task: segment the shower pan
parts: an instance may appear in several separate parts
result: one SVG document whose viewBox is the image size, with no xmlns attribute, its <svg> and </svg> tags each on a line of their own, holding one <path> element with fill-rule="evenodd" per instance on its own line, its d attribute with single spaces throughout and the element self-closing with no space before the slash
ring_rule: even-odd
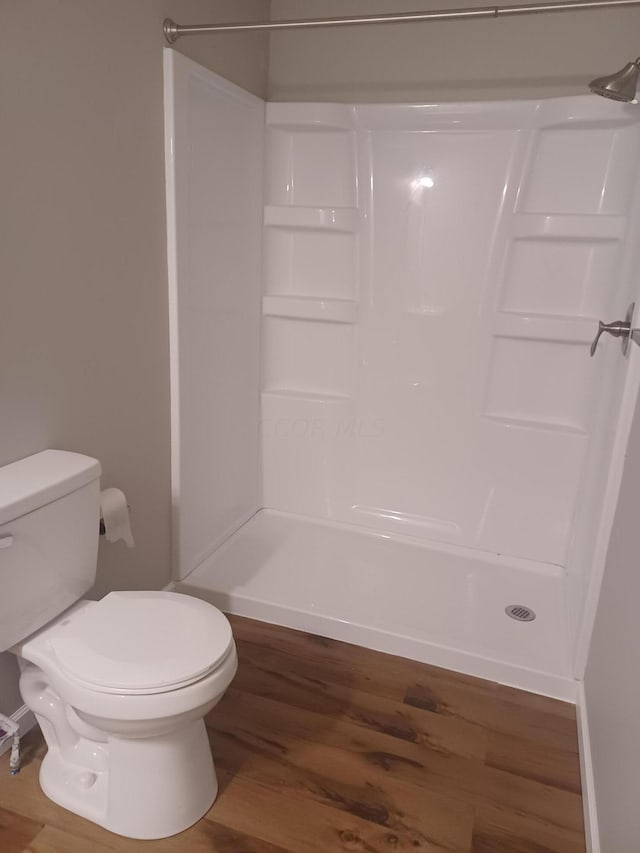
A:
<svg viewBox="0 0 640 853">
<path fill-rule="evenodd" d="M 625 337 L 637 323 L 626 309 L 640 302 L 637 235 L 640 224 L 640 115 L 634 106 L 588 95 L 539 101 L 429 104 L 266 103 L 166 48 L 165 53 L 166 140 L 170 298 L 175 588 L 210 600 L 222 609 L 424 661 L 573 701 L 584 667 L 640 377 L 638 349 L 604 334 L 592 359 L 588 353 L 601 321 Z"/>
</svg>

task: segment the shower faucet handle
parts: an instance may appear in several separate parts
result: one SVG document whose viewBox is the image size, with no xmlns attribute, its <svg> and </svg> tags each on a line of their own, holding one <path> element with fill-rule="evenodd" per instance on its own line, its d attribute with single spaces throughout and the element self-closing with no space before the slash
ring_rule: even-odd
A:
<svg viewBox="0 0 640 853">
<path fill-rule="evenodd" d="M 639 343 L 637 334 L 639 330 L 632 330 L 631 325 L 635 304 L 633 302 L 629 307 L 624 321 L 615 321 L 608 323 L 599 322 L 596 336 L 593 341 L 590 348 L 590 354 L 592 358 L 595 354 L 599 341 L 603 333 L 607 333 L 617 338 L 622 337 L 622 350 L 624 355 L 628 353 L 629 340 L 632 339 Z"/>
<path fill-rule="evenodd" d="M 592 358 L 595 354 L 601 335 L 606 332 L 614 337 L 620 337 L 624 336 L 628 337 L 631 331 L 630 324 L 625 321 L 616 321 L 609 323 L 604 323 L 600 320 L 597 333 L 591 345 L 590 352 Z"/>
</svg>

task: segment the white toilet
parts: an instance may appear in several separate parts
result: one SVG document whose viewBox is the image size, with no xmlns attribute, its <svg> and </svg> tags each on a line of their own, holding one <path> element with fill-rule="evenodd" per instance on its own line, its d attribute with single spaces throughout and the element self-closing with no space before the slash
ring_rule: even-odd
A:
<svg viewBox="0 0 640 853">
<path fill-rule="evenodd" d="M 99 529 L 100 464 L 95 460 L 75 453 L 48 450 L 0 468 L 0 651 L 10 649 L 18 656 L 21 671 L 20 688 L 26 705 L 34 711 L 49 747 L 40 771 L 41 789 L 56 803 L 118 834 L 141 839 L 161 838 L 181 832 L 208 811 L 217 794 L 217 782 L 203 717 L 220 699 L 236 673 L 237 659 L 230 623 L 220 611 L 199 599 L 171 592 L 114 592 L 97 602 L 81 599 L 95 580 Z"/>
</svg>

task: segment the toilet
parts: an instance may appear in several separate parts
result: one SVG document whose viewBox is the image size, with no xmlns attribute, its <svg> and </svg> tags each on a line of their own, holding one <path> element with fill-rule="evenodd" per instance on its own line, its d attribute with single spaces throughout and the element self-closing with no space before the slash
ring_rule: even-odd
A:
<svg viewBox="0 0 640 853">
<path fill-rule="evenodd" d="M 193 824 L 207 812 L 217 795 L 217 781 L 203 717 L 221 698 L 237 671 L 237 655 L 229 621 L 216 607 L 190 596 L 164 591 L 114 591 L 99 601 L 82 599 L 95 580 L 99 530 L 100 466 L 97 460 L 72 452 L 48 450 L 0 468 L 0 651 L 10 650 L 17 655 L 21 673 L 20 688 L 25 704 L 34 712 L 49 747 L 41 765 L 40 784 L 45 794 L 57 804 L 120 835 L 141 839 L 156 839 L 176 834 Z"/>
</svg>

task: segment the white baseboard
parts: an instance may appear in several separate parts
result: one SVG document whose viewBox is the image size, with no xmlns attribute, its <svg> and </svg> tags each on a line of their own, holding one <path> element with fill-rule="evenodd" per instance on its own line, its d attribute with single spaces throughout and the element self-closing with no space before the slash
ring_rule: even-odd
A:
<svg viewBox="0 0 640 853">
<path fill-rule="evenodd" d="M 578 694 L 576 703 L 578 731 L 581 779 L 587 853 L 601 853 L 597 814 L 594 778 L 586 701 L 584 686 L 584 682 L 579 682 Z"/>
<path fill-rule="evenodd" d="M 21 738 L 38 723 L 33 713 L 26 705 L 22 705 L 16 711 L 9 715 L 12 720 L 19 724 L 19 732 Z M 0 756 L 7 752 L 11 747 L 11 741 L 10 739 L 0 746 Z"/>
</svg>

